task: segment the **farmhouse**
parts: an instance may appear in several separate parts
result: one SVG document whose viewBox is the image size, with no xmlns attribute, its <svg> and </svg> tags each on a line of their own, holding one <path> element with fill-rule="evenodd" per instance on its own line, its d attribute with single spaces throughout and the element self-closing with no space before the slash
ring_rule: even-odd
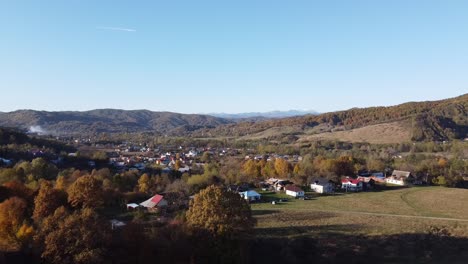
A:
<svg viewBox="0 0 468 264">
<path fill-rule="evenodd" d="M 159 208 L 165 207 L 169 204 L 168 203 L 164 198 L 162 195 L 154 195 L 154 196 L 147 200 L 139 204 L 144 207 L 145 207 L 150 211 L 155 211 Z"/>
<path fill-rule="evenodd" d="M 311 184 L 311 190 L 317 193 L 332 193 L 334 190 L 333 184 L 328 180 L 324 178 L 320 178 L 316 180 Z"/>
<path fill-rule="evenodd" d="M 386 183 L 403 186 L 407 184 L 408 183 L 412 183 L 414 182 L 414 178 L 411 174 L 411 172 L 404 171 L 394 170 L 391 176 L 386 178 Z"/>
<path fill-rule="evenodd" d="M 342 184 L 341 188 L 347 191 L 362 191 L 363 189 L 363 181 L 358 179 L 353 179 L 348 177 L 344 179 L 343 178 L 341 182 Z"/>
<path fill-rule="evenodd" d="M 249 190 L 247 191 L 238 193 L 246 200 L 249 201 L 259 201 L 261 199 L 261 195 L 255 191 L 253 190 Z"/>
<path fill-rule="evenodd" d="M 300 188 L 298 186 L 292 185 L 287 185 L 286 187 L 285 185 L 286 194 L 290 196 L 297 197 L 304 197 L 304 191 Z"/>
</svg>

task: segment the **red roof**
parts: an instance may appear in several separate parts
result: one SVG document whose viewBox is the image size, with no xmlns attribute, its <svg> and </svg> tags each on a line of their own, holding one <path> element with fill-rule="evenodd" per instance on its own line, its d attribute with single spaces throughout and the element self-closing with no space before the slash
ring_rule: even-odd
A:
<svg viewBox="0 0 468 264">
<path fill-rule="evenodd" d="M 353 184 L 357 184 L 356 185 L 360 182 L 362 181 L 360 179 L 356 179 L 346 178 L 347 179 L 342 179 L 341 183 L 342 182 L 343 183 L 347 183 L 349 182 Z"/>
<path fill-rule="evenodd" d="M 151 202 L 156 203 L 154 204 L 158 204 L 163 198 L 164 197 L 160 195 L 156 195 L 151 198 Z"/>
</svg>

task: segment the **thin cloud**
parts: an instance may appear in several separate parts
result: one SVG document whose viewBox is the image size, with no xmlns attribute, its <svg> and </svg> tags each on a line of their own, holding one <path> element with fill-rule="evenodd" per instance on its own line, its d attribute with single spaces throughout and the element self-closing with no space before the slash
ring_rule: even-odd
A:
<svg viewBox="0 0 468 264">
<path fill-rule="evenodd" d="M 96 29 L 103 30 L 121 31 L 128 32 L 136 32 L 136 30 L 134 29 L 129 28 L 115 27 L 96 27 Z"/>
</svg>

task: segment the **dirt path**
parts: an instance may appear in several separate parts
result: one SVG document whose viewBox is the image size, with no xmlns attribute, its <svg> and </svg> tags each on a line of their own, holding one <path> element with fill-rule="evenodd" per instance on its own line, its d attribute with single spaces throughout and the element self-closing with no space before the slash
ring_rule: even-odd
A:
<svg viewBox="0 0 468 264">
<path fill-rule="evenodd" d="M 354 214 L 365 215 L 376 216 L 389 217 L 410 218 L 422 219 L 433 220 L 451 221 L 462 222 L 468 222 L 468 219 L 449 218 L 443 217 L 418 216 L 412 215 L 401 215 L 397 214 L 379 213 L 368 212 L 354 211 L 348 211 L 330 210 L 308 209 L 303 209 L 305 208 L 300 209 L 286 208 L 278 208 L 279 210 L 288 211 L 286 210 L 301 211 L 322 212 L 334 213 L 343 214 Z"/>
</svg>

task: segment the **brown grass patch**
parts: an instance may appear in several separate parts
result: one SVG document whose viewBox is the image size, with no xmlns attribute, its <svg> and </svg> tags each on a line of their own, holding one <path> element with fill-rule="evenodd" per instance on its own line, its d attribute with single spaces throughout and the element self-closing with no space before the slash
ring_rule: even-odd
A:
<svg viewBox="0 0 468 264">
<path fill-rule="evenodd" d="M 405 122 L 400 121 L 396 122 L 382 124 L 372 125 L 360 128 L 343 131 L 328 132 L 304 136 L 300 137 L 299 142 L 304 142 L 318 140 L 336 140 L 348 142 L 365 142 L 375 144 L 398 143 L 410 141 L 411 137 L 411 127 Z"/>
</svg>

